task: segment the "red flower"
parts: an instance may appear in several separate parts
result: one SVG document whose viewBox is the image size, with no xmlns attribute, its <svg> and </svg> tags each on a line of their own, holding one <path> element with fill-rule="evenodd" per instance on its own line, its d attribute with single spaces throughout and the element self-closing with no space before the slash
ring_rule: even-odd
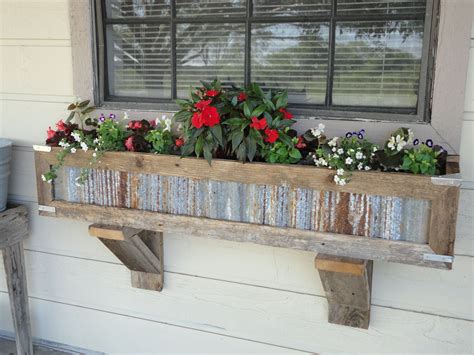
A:
<svg viewBox="0 0 474 355">
<path fill-rule="evenodd" d="M 133 120 L 128 122 L 128 128 L 132 130 L 137 129 L 141 129 L 142 127 L 142 123 L 141 121 Z"/>
<path fill-rule="evenodd" d="M 60 131 L 65 131 L 67 130 L 67 126 L 66 125 L 63 121 L 64 120 L 61 120 L 56 123 L 57 130 L 58 129 Z"/>
<path fill-rule="evenodd" d="M 47 131 L 47 139 L 51 139 L 55 136 L 56 132 L 49 127 L 49 129 Z"/>
<path fill-rule="evenodd" d="M 300 149 L 304 149 L 306 147 L 306 143 L 304 143 L 304 141 L 303 136 L 299 136 L 298 139 L 296 146 L 296 148 Z"/>
<path fill-rule="evenodd" d="M 265 140 L 265 142 L 272 143 L 273 143 L 278 139 L 279 135 L 278 131 L 275 129 L 270 129 L 268 128 L 264 130 L 266 135 Z"/>
<path fill-rule="evenodd" d="M 184 139 L 180 138 L 177 138 L 175 141 L 175 145 L 178 147 L 180 147 L 184 145 Z"/>
<path fill-rule="evenodd" d="M 124 145 L 125 143 L 125 146 L 128 151 L 132 151 L 132 153 L 135 149 L 134 148 L 133 140 L 133 136 L 131 136 L 126 139 Z"/>
<path fill-rule="evenodd" d="M 283 115 L 284 119 L 292 119 L 294 117 L 292 113 L 288 112 L 285 108 L 280 108 L 279 111 L 284 114 Z"/>
<path fill-rule="evenodd" d="M 198 129 L 202 127 L 204 123 L 202 119 L 202 114 L 198 112 L 195 112 L 193 115 L 192 120 L 192 124 L 195 128 L 199 128 Z"/>
<path fill-rule="evenodd" d="M 241 92 L 238 96 L 238 101 L 245 101 L 248 97 L 246 93 L 245 92 Z"/>
<path fill-rule="evenodd" d="M 215 107 L 211 106 L 206 106 L 203 110 L 201 114 L 203 124 L 207 126 L 212 127 L 215 125 L 220 123 L 220 116 L 218 111 Z"/>
<path fill-rule="evenodd" d="M 193 106 L 196 106 L 194 107 L 201 111 L 206 107 L 212 102 L 212 99 L 208 99 L 210 100 L 202 100 L 197 103 Z"/>
<path fill-rule="evenodd" d="M 209 90 L 206 92 L 206 96 L 210 97 L 214 97 L 218 96 L 220 92 L 216 90 L 212 89 L 213 90 Z"/>
<path fill-rule="evenodd" d="M 252 122 L 250 125 L 251 128 L 254 128 L 258 130 L 262 130 L 266 128 L 267 124 L 266 118 L 259 119 L 255 116 L 251 118 Z"/>
</svg>

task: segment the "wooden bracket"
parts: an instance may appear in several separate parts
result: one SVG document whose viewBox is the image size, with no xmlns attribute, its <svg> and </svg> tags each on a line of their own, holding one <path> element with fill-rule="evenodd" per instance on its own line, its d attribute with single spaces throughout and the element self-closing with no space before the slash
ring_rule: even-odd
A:
<svg viewBox="0 0 474 355">
<path fill-rule="evenodd" d="M 351 258 L 340 257 L 324 254 L 318 254 L 315 259 L 315 266 L 318 270 L 326 295 L 328 302 L 328 320 L 330 323 L 368 329 L 370 318 L 371 294 L 373 263 L 371 260 L 366 260 Z"/>
<path fill-rule="evenodd" d="M 99 239 L 127 268 L 131 270 L 131 279 L 132 287 L 158 291 L 162 291 L 164 278 L 163 277 L 164 268 L 163 263 L 163 236 L 161 232 L 156 232 L 125 227 L 93 224 L 89 226 L 89 235 L 100 238 Z"/>
</svg>

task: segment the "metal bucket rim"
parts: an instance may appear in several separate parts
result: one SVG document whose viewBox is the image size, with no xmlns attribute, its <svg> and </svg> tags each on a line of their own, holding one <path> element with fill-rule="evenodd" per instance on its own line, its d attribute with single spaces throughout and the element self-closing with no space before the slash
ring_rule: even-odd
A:
<svg viewBox="0 0 474 355">
<path fill-rule="evenodd" d="M 12 145 L 12 141 L 9 140 L 4 138 L 0 138 L 0 149 L 2 148 L 11 147 Z"/>
</svg>

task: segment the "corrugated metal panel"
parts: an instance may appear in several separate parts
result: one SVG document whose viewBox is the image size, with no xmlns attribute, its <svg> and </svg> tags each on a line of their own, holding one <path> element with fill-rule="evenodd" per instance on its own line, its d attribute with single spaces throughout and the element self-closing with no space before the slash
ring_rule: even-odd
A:
<svg viewBox="0 0 474 355">
<path fill-rule="evenodd" d="M 235 221 L 326 232 L 340 233 L 360 236 L 427 243 L 427 230 L 430 213 L 430 202 L 426 200 L 324 191 L 288 186 L 259 185 L 144 174 L 139 174 L 106 170 L 91 170 L 87 182 L 82 186 L 77 186 L 75 181 L 81 170 L 74 168 L 64 168 L 55 184 L 55 198 L 71 202 L 136 209 L 166 213 Z"/>
</svg>

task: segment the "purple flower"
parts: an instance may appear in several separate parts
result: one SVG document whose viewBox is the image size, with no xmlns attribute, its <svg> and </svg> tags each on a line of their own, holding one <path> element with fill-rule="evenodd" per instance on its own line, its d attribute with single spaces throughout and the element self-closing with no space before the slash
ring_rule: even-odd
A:
<svg viewBox="0 0 474 355">
<path fill-rule="evenodd" d="M 415 145 L 415 146 L 419 144 L 419 139 L 417 138 L 413 141 L 413 145 Z"/>
<path fill-rule="evenodd" d="M 117 119 L 116 118 L 116 115 L 112 113 L 110 115 L 109 113 L 109 118 L 113 120 Z"/>
<path fill-rule="evenodd" d="M 105 120 L 106 119 L 104 114 L 103 113 L 101 114 L 100 115 L 98 119 L 99 122 L 103 123 Z"/>
<path fill-rule="evenodd" d="M 353 132 L 352 134 L 352 132 L 347 132 L 346 134 L 346 138 L 348 138 L 352 137 Z"/>
<path fill-rule="evenodd" d="M 429 147 L 431 148 L 433 147 L 433 143 L 432 139 L 428 139 L 425 144 Z"/>
</svg>

